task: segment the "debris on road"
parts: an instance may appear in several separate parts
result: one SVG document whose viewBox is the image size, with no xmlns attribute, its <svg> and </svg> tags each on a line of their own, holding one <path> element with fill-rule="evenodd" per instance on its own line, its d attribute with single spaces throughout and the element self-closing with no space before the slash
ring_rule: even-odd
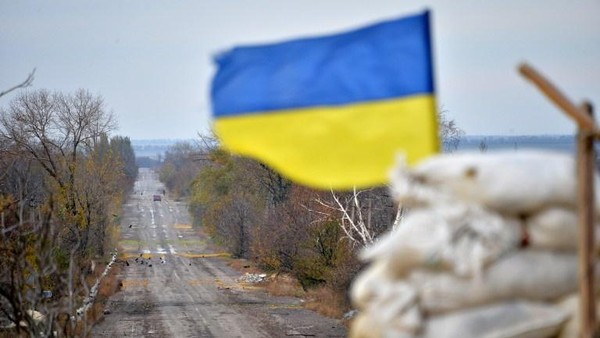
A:
<svg viewBox="0 0 600 338">
<path fill-rule="evenodd" d="M 258 283 L 263 282 L 266 280 L 267 274 L 261 273 L 263 274 L 259 274 L 245 273 L 245 274 L 238 278 L 236 282 L 251 283 Z"/>
<path fill-rule="evenodd" d="M 352 319 L 358 315 L 359 311 L 355 309 L 349 311 L 344 314 L 342 320 L 344 321 L 348 321 Z"/>
</svg>

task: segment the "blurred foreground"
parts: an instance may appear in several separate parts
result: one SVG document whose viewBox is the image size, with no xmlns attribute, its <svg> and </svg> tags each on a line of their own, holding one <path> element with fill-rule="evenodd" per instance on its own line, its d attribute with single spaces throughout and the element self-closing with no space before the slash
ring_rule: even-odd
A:
<svg viewBox="0 0 600 338">
<path fill-rule="evenodd" d="M 355 281 L 352 292 L 353 303 L 362 311 L 352 326 L 352 337 L 556 337 L 577 337 L 579 329 L 577 299 L 578 277 L 578 220 L 576 212 L 576 168 L 574 159 L 568 154 L 536 151 L 493 153 L 468 153 L 433 157 L 410 169 L 400 162 L 393 175 L 392 191 L 397 201 L 411 209 L 393 232 L 362 252 L 362 258 L 372 263 Z M 594 178 L 596 190 L 600 184 L 597 174 Z M 595 209 L 600 211 L 600 203 L 596 202 Z"/>
</svg>

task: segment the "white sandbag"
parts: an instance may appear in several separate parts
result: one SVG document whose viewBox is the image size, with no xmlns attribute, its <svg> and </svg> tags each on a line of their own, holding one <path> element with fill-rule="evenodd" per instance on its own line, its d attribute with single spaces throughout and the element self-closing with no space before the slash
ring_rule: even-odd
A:
<svg viewBox="0 0 600 338">
<path fill-rule="evenodd" d="M 515 299 L 523 299 L 537 301 L 553 301 L 577 290 L 577 282 L 578 266 L 576 254 L 530 250 L 521 250 L 507 255 L 489 266 L 484 272 L 480 279 L 468 278 L 461 278 L 448 273 L 429 271 L 425 269 L 414 270 L 407 279 L 418 290 L 421 308 L 427 313 L 443 313 L 500 301 Z"/>
<path fill-rule="evenodd" d="M 558 338 L 580 338 L 581 323 L 579 297 L 576 293 L 566 297 L 556 304 L 564 310 L 571 314 L 570 318 L 568 320 L 562 327 Z M 597 321 L 600 320 L 600 303 L 596 298 L 596 315 Z"/>
<path fill-rule="evenodd" d="M 550 206 L 561 206 L 574 207 L 576 199 L 576 179 L 575 162 L 572 156 L 557 152 L 528 150 L 530 151 L 509 151 L 478 153 L 462 153 L 444 154 L 426 159 L 413 169 L 407 169 L 400 161 L 399 168 L 392 173 L 392 191 L 400 203 L 413 200 L 420 197 L 412 195 L 411 191 L 426 191 L 426 199 L 432 200 L 433 191 L 438 190 L 441 200 L 447 200 L 450 195 L 465 201 L 483 205 L 503 213 L 518 214 L 529 213 Z M 600 190 L 600 180 L 597 174 L 594 176 L 596 189 Z M 421 187 L 406 188 L 407 182 Z M 596 199 L 596 210 L 600 210 L 600 199 Z"/>
<path fill-rule="evenodd" d="M 350 330 L 349 337 L 356 338 L 360 337 L 369 338 L 377 337 L 394 338 L 412 338 L 417 337 L 420 331 L 422 331 L 421 325 L 422 319 L 417 307 L 416 306 L 406 310 L 408 311 L 394 320 L 386 321 L 380 317 L 377 312 L 368 312 L 360 313 L 355 320 L 353 320 Z M 413 322 L 418 322 L 420 326 L 418 330 L 406 325 L 408 322 L 409 326 Z"/>
<path fill-rule="evenodd" d="M 513 218 L 507 218 L 473 205 L 441 205 L 434 209 L 420 209 L 411 211 L 394 231 L 384 236 L 377 242 L 361 252 L 361 259 L 368 261 L 378 261 L 383 265 L 381 269 L 386 271 L 392 279 L 404 277 L 412 268 L 427 266 L 432 268 L 449 269 L 462 276 L 471 276 L 478 275 L 486 264 L 494 261 L 504 253 L 515 248 L 520 244 L 522 231 L 520 222 Z"/>
<path fill-rule="evenodd" d="M 386 326 L 392 327 L 403 332 L 416 333 L 422 329 L 423 318 L 417 303 L 417 295 L 416 290 L 407 283 L 395 283 L 383 292 L 371 302 L 366 310 L 370 315 L 375 317 L 380 322 Z"/>
<path fill-rule="evenodd" d="M 544 338 L 555 337 L 562 325 L 569 318 L 569 313 L 558 306 L 522 301 L 499 303 L 440 316 L 434 316 L 427 321 L 424 333 L 418 338 Z"/>
<path fill-rule="evenodd" d="M 360 310 L 365 310 L 368 306 L 376 297 L 381 296 L 382 292 L 387 289 L 389 284 L 394 282 L 390 277 L 387 271 L 387 265 L 380 262 L 373 262 L 372 264 L 358 274 L 353 281 L 350 290 L 350 296 L 353 306 Z"/>
<path fill-rule="evenodd" d="M 524 301 L 516 301 L 514 302 L 498 303 L 443 315 L 431 317 L 426 321 L 422 332 L 415 334 L 382 323 L 374 316 L 369 313 L 361 313 L 352 323 L 349 337 L 354 338 L 501 338 L 544 338 L 555 337 L 570 315 L 567 311 L 558 306 Z"/>
<path fill-rule="evenodd" d="M 526 227 L 529 237 L 530 247 L 535 248 L 553 250 L 576 250 L 578 246 L 578 236 L 579 232 L 578 217 L 575 211 L 571 209 L 559 208 L 548 208 L 540 211 L 532 215 L 525 220 Z M 595 234 L 597 247 L 600 242 L 600 228 L 597 224 Z"/>
<path fill-rule="evenodd" d="M 352 322 L 349 331 L 348 338 L 415 338 L 415 335 L 408 332 L 404 332 L 400 330 L 393 330 L 388 326 L 382 323 L 375 317 L 368 313 L 360 313 Z"/>
<path fill-rule="evenodd" d="M 367 302 L 362 302 L 359 308 L 361 312 L 362 319 L 357 322 L 363 322 L 358 326 L 392 327 L 402 332 L 409 334 L 415 334 L 422 330 L 423 320 L 422 315 L 417 302 L 417 294 L 414 288 L 407 283 L 399 281 L 391 281 L 384 277 L 376 280 L 377 284 L 372 284 L 367 288 L 370 294 Z M 356 284 L 354 285 L 352 296 L 356 304 Z M 357 332 L 362 332 L 362 330 L 357 330 Z"/>
<path fill-rule="evenodd" d="M 526 228 L 528 232 L 531 247 L 554 250 L 576 250 L 578 241 L 578 219 L 576 214 L 572 209 L 558 208 L 545 209 L 527 218 L 525 221 Z"/>
<path fill-rule="evenodd" d="M 456 203 L 458 199 L 447 191 L 442 190 L 438 187 L 427 184 L 413 172 L 414 168 L 408 166 L 404 155 L 400 155 L 397 159 L 395 167 L 390 172 L 390 181 L 391 183 L 389 188 L 395 200 L 404 207 L 413 208 L 421 208 L 443 204 Z"/>
<path fill-rule="evenodd" d="M 558 338 L 580 338 L 580 322 L 581 320 L 579 306 L 579 298 L 577 294 L 573 294 L 566 297 L 557 304 L 559 306 L 566 311 L 572 315 L 570 317 L 562 327 Z"/>
<path fill-rule="evenodd" d="M 377 242 L 363 250 L 360 255 L 361 259 L 368 261 L 377 261 L 384 265 L 382 269 L 395 278 L 399 278 L 403 276 L 415 267 L 421 266 L 428 262 L 437 261 L 440 256 L 439 251 L 446 247 L 451 238 L 450 229 L 445 220 L 438 213 L 415 211 L 406 216 L 402 223 L 396 230 L 381 237 Z"/>
</svg>

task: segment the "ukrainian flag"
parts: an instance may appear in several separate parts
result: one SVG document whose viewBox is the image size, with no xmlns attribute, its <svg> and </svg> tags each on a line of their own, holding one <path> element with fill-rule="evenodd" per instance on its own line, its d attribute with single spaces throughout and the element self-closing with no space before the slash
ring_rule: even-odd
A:
<svg viewBox="0 0 600 338">
<path fill-rule="evenodd" d="M 439 151 L 430 36 L 429 13 L 425 13 L 380 23 L 341 34 L 259 46 L 237 47 L 217 57 L 218 70 L 213 80 L 211 93 L 214 117 L 214 130 L 225 148 L 235 153 L 255 157 L 299 183 L 318 188 L 333 189 L 347 189 L 387 184 L 388 174 L 398 152 L 404 152 L 410 164 Z"/>
</svg>

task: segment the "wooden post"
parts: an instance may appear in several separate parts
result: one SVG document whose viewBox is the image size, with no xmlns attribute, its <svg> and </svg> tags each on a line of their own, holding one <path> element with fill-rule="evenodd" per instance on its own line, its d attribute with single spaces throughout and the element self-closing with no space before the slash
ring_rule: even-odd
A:
<svg viewBox="0 0 600 338">
<path fill-rule="evenodd" d="M 594 173 L 595 165 L 594 136 L 591 132 L 584 130 L 580 126 L 577 138 L 577 153 L 578 194 L 577 199 L 578 205 L 579 227 L 579 282 L 580 294 L 581 332 L 581 338 L 592 338 L 596 337 L 597 329 L 594 280 L 595 254 L 595 239 L 594 228 L 595 224 L 594 191 Z M 582 110 L 586 111 L 591 118 L 592 116 L 592 109 L 591 104 L 587 103 L 582 106 Z"/>
<path fill-rule="evenodd" d="M 535 84 L 538 88 L 545 95 L 556 105 L 563 110 L 564 113 L 570 117 L 576 122 L 580 129 L 597 132 L 597 128 L 593 119 L 587 112 L 583 112 L 580 107 L 576 106 L 553 85 L 538 72 L 530 66 L 526 64 L 521 64 L 519 68 L 520 73 L 526 78 Z"/>
<path fill-rule="evenodd" d="M 580 107 L 576 106 L 553 85 L 529 65 L 523 64 L 518 68 L 521 74 L 536 85 L 547 97 L 577 123 L 578 127 L 577 148 L 577 200 L 579 220 L 579 290 L 581 322 L 581 338 L 598 338 L 598 329 L 596 321 L 595 288 L 594 276 L 595 258 L 595 241 L 594 228 L 595 224 L 594 187 L 594 181 L 595 159 L 593 142 L 600 134 L 593 118 L 591 104 L 587 103 Z"/>
</svg>

